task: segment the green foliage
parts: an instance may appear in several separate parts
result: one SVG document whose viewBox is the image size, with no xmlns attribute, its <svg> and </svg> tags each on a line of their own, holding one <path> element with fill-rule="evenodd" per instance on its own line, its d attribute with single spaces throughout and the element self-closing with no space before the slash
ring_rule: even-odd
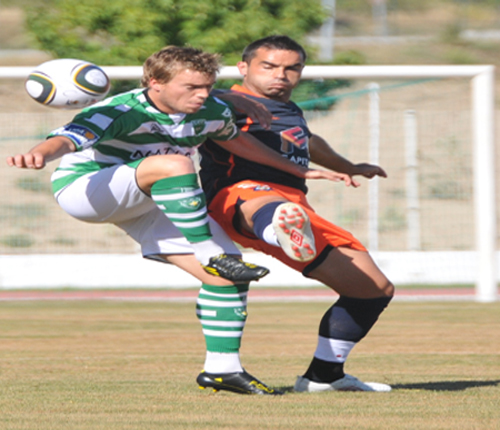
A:
<svg viewBox="0 0 500 430">
<path fill-rule="evenodd" d="M 394 9 L 412 11 L 421 11 L 429 8 L 437 3 L 449 3 L 454 0 L 443 0 L 439 1 L 433 0 L 386 0 L 387 7 L 389 10 Z M 371 15 L 374 2 L 371 0 L 336 0 L 336 10 L 346 13 L 353 13 L 365 15 Z"/>
<path fill-rule="evenodd" d="M 304 35 L 321 25 L 324 15 L 320 0 L 311 0 L 307 2 L 299 0 L 109 0 L 105 2 L 98 0 L 82 0 L 78 2 L 69 2 L 65 0 L 54 0 L 27 9 L 27 26 L 42 48 L 57 57 L 76 57 L 102 65 L 139 65 L 153 52 L 167 45 L 188 45 L 223 54 L 227 65 L 239 60 L 242 49 L 253 40 L 272 34 L 286 34 L 303 43 Z"/>
</svg>

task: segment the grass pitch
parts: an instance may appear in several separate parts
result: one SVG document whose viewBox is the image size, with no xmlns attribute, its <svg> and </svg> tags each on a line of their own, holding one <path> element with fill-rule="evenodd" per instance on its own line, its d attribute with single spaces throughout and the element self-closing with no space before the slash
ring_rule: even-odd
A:
<svg viewBox="0 0 500 430">
<path fill-rule="evenodd" d="M 484 304 L 466 302 L 392 303 L 370 334 L 352 352 L 346 371 L 363 379 L 389 383 L 394 387 L 392 393 L 326 393 L 312 394 L 291 392 L 296 376 L 304 372 L 314 351 L 319 320 L 329 303 L 250 303 L 242 350 L 243 362 L 248 371 L 269 384 L 284 389 L 288 394 L 280 397 L 242 396 L 224 392 L 212 393 L 198 389 L 195 380 L 203 364 L 204 341 L 191 303 L 92 301 L 18 301 L 0 303 L 0 429 L 126 430 L 131 429 L 388 429 L 500 429 L 500 323 L 500 303 Z"/>
</svg>

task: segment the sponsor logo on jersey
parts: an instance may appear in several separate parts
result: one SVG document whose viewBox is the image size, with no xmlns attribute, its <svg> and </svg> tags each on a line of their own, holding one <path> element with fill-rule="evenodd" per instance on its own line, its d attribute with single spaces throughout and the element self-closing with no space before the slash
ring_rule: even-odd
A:
<svg viewBox="0 0 500 430">
<path fill-rule="evenodd" d="M 99 136 L 91 130 L 83 126 L 71 123 L 59 128 L 55 130 L 51 134 L 52 136 L 56 135 L 60 135 L 65 136 L 69 138 L 79 147 L 87 147 L 92 145 L 99 140 Z"/>
<path fill-rule="evenodd" d="M 292 156 L 288 157 L 288 159 L 296 164 L 302 165 L 307 167 L 309 164 L 309 158 L 305 157 L 295 156 Z"/>
<path fill-rule="evenodd" d="M 181 147 L 176 148 L 168 146 L 164 146 L 156 149 L 146 150 L 137 150 L 131 154 L 130 159 L 132 160 L 136 160 L 154 155 L 164 155 L 177 154 L 184 155 L 190 157 L 196 152 L 191 148 L 179 148 Z"/>
<path fill-rule="evenodd" d="M 294 152 L 294 146 L 301 150 L 307 150 L 308 146 L 308 137 L 304 129 L 298 126 L 280 132 L 281 142 L 281 152 L 285 154 L 290 154 Z"/>
</svg>

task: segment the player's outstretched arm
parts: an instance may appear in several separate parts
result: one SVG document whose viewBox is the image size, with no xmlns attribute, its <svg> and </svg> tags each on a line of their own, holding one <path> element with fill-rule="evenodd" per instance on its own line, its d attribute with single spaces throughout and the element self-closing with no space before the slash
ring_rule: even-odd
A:
<svg viewBox="0 0 500 430">
<path fill-rule="evenodd" d="M 311 161 L 323 167 L 339 172 L 345 173 L 352 177 L 352 176 L 359 175 L 368 178 L 372 178 L 376 176 L 387 177 L 386 173 L 381 167 L 365 163 L 354 164 L 333 150 L 329 144 L 324 139 L 317 135 L 313 135 L 310 140 L 309 146 Z M 354 181 L 353 186 L 359 186 L 359 183 Z"/>
<path fill-rule="evenodd" d="M 47 162 L 52 161 L 68 153 L 76 151 L 73 143 L 69 138 L 62 136 L 56 136 L 46 140 L 37 145 L 26 153 L 7 157 L 6 161 L 9 166 L 13 167 L 35 169 L 40 169 L 44 168 Z"/>
<path fill-rule="evenodd" d="M 266 165 L 302 178 L 309 179 L 325 179 L 337 182 L 344 181 L 348 187 L 352 183 L 352 179 L 348 174 L 309 168 L 296 164 L 287 159 L 265 145 L 249 133 L 240 132 L 239 136 L 229 141 L 214 141 L 219 145 L 228 151 L 238 156 L 263 165 Z"/>
</svg>

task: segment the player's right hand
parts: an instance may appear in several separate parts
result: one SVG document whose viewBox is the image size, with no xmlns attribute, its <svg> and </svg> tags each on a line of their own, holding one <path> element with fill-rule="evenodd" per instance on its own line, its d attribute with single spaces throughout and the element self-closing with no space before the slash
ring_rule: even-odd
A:
<svg viewBox="0 0 500 430">
<path fill-rule="evenodd" d="M 44 168 L 46 164 L 45 157 L 40 153 L 27 153 L 25 154 L 18 154 L 14 156 L 9 156 L 6 160 L 8 165 L 12 167 L 34 169 L 40 169 Z"/>
</svg>

